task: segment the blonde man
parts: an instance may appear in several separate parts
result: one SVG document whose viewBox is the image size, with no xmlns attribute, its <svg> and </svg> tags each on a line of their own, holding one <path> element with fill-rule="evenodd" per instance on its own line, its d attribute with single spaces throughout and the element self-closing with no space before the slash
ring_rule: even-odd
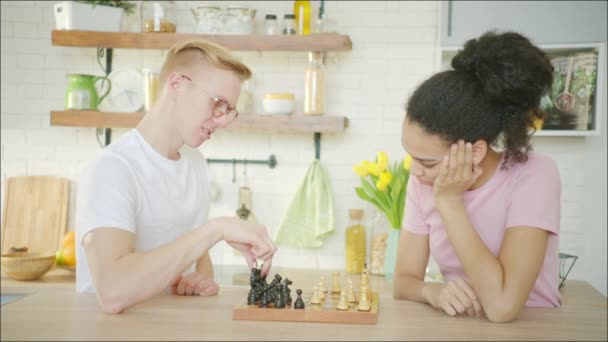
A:
<svg viewBox="0 0 608 342">
<path fill-rule="evenodd" d="M 250 269 L 257 260 L 263 260 L 262 273 L 268 274 L 276 247 L 263 225 L 254 225 L 236 218 L 216 218 L 208 221 L 209 201 L 207 165 L 202 155 L 196 148 L 211 137 L 215 130 L 226 126 L 237 117 L 236 105 L 242 81 L 251 77 L 251 71 L 221 46 L 203 40 L 196 40 L 177 44 L 171 49 L 160 72 L 160 90 L 159 98 L 135 129 L 131 130 L 107 147 L 85 172 L 80 184 L 76 223 L 77 255 L 77 291 L 82 292 L 96 292 L 98 301 L 103 311 L 110 313 L 119 313 L 166 290 L 178 295 L 216 295 L 219 287 L 213 280 L 213 267 L 207 251 L 221 239 L 242 252 Z"/>
</svg>

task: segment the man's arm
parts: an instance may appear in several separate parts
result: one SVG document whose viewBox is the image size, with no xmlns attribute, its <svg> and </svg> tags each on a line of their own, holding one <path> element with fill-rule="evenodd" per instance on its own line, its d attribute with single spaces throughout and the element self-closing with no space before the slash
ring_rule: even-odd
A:
<svg viewBox="0 0 608 342">
<path fill-rule="evenodd" d="M 113 228 L 99 228 L 91 231 L 83 238 L 83 245 L 86 253 L 93 282 L 97 292 L 98 301 L 105 312 L 112 313 L 119 313 L 131 306 L 154 296 L 169 286 L 186 269 L 205 254 L 207 250 L 221 239 L 221 234 L 218 228 L 210 222 L 209 227 L 196 229 L 163 246 L 144 252 L 134 252 L 135 239 L 133 234 L 125 230 Z"/>
<path fill-rule="evenodd" d="M 213 267 L 212 261 L 208 252 L 208 251 L 205 253 L 198 259 L 196 267 L 196 272 L 205 276 L 209 278 L 213 279 L 214 276 Z"/>
</svg>

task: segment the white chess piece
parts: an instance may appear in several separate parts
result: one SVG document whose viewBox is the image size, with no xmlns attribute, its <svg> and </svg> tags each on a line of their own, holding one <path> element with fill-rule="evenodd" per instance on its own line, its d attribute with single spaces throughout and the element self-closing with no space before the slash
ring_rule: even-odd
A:
<svg viewBox="0 0 608 342">
<path fill-rule="evenodd" d="M 339 280 L 339 272 L 334 272 L 333 275 L 333 281 L 331 293 L 339 293 L 341 292 L 341 288 Z"/>
<path fill-rule="evenodd" d="M 346 293 L 343 289 L 340 294 L 340 298 L 336 308 L 338 310 L 345 311 L 349 309 L 349 305 L 346 298 Z"/>
<path fill-rule="evenodd" d="M 314 289 L 313 294 L 310 301 L 312 305 L 313 304 L 319 304 L 321 303 L 321 299 L 319 295 L 319 291 L 318 286 L 314 286 Z"/>
</svg>

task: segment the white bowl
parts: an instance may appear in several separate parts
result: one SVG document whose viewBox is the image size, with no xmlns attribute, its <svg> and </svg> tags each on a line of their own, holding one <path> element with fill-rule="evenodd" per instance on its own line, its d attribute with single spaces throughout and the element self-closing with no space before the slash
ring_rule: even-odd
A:
<svg viewBox="0 0 608 342">
<path fill-rule="evenodd" d="M 293 113 L 295 109 L 295 97 L 293 93 L 269 93 L 264 96 L 263 105 L 264 110 L 264 114 L 271 115 L 288 115 Z"/>
</svg>

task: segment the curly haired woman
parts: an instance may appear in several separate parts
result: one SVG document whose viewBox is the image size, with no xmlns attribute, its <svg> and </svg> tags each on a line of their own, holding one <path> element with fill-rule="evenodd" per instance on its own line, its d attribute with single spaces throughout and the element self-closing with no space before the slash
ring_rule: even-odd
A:
<svg viewBox="0 0 608 342">
<path fill-rule="evenodd" d="M 514 320 L 523 307 L 559 307 L 562 301 L 558 288 L 559 280 L 558 243 L 561 185 L 559 172 L 554 161 L 547 156 L 531 152 L 530 137 L 534 119 L 543 117 L 539 107 L 541 97 L 547 92 L 552 82 L 553 69 L 545 53 L 520 34 L 488 32 L 476 39 L 470 40 L 452 60 L 453 69 L 435 74 L 419 86 L 408 101 L 402 134 L 402 144 L 413 160 L 407 191 L 406 208 L 395 273 L 394 297 L 427 303 L 449 315 L 485 315 L 492 322 L 506 322 Z M 425 273 L 430 253 L 437 262 L 445 282 L 424 282 Z"/>
</svg>

